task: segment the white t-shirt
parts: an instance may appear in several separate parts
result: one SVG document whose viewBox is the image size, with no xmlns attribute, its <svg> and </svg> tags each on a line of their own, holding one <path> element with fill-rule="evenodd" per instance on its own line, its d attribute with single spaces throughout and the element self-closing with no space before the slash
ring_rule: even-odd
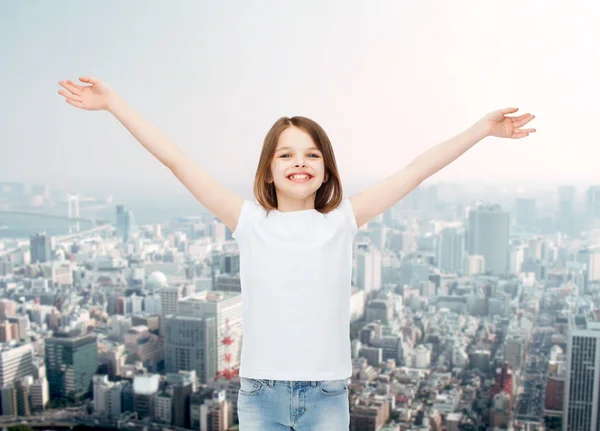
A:
<svg viewBox="0 0 600 431">
<path fill-rule="evenodd" d="M 239 375 L 246 378 L 300 381 L 346 379 L 352 375 L 349 321 L 353 242 L 358 229 L 350 199 L 345 197 L 338 207 L 327 214 L 323 214 L 314 209 L 289 212 L 267 211 L 256 201 L 245 200 L 233 237 L 238 243 L 240 254 L 240 271 L 243 314 L 243 332 Z"/>
</svg>

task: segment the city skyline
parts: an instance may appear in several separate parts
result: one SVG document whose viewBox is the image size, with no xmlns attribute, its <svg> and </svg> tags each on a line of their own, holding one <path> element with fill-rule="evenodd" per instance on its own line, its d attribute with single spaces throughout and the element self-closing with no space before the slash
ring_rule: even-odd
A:
<svg viewBox="0 0 600 431">
<path fill-rule="evenodd" d="M 600 155 L 586 126 L 595 120 L 599 65 L 596 46 L 600 8 L 579 0 L 565 8 L 542 0 L 490 2 L 459 0 L 355 2 L 170 2 L 79 2 L 64 0 L 59 3 L 7 2 L 0 10 L 3 59 L 0 114 L 3 141 L 0 162 L 0 416 L 3 426 L 116 428 L 246 430 L 249 411 L 262 418 L 261 406 L 276 400 L 277 424 L 285 428 L 337 429 L 331 422 L 348 421 L 343 427 L 361 431 L 413 429 L 458 430 L 512 429 L 516 431 L 594 428 L 600 419 L 600 180 L 596 169 Z M 358 193 L 407 166 L 419 154 L 456 135 L 493 110 L 513 106 L 521 109 L 513 115 L 534 114 L 537 133 L 520 140 L 488 138 L 364 224 L 352 204 L 344 200 L 332 211 L 271 211 L 246 201 L 234 225 L 209 211 L 108 112 L 85 112 L 65 103 L 58 81 L 96 76 L 112 85 L 127 102 L 218 181 L 246 200 L 254 200 L 254 177 L 265 133 L 280 116 L 304 115 L 320 123 L 331 139 L 345 198 Z M 287 380 L 312 384 L 271 384 Z"/>
<path fill-rule="evenodd" d="M 440 1 L 430 4 L 385 3 L 376 7 L 353 3 L 340 10 L 335 3 L 303 3 L 303 10 L 273 2 L 248 5 L 179 3 L 166 9 L 157 4 L 143 3 L 144 15 L 137 13 L 139 3 L 93 5 L 65 2 L 63 9 L 28 2 L 9 5 L 0 18 L 0 24 L 11 37 L 0 40 L 7 66 L 1 73 L 6 101 L 0 116 L 4 121 L 4 156 L 0 161 L 4 180 L 46 183 L 52 186 L 104 184 L 115 190 L 123 185 L 187 193 L 173 175 L 139 145 L 124 127 L 106 112 L 84 112 L 67 105 L 58 93 L 58 81 L 91 74 L 105 80 L 147 119 L 171 137 L 181 149 L 224 184 L 249 198 L 263 138 L 276 119 L 284 115 L 305 115 L 319 122 L 331 138 L 343 182 L 363 188 L 406 166 L 419 153 L 461 132 L 488 112 L 511 105 L 521 108 L 515 115 L 534 112 L 537 133 L 522 141 L 501 141 L 490 137 L 426 181 L 491 182 L 514 181 L 549 183 L 593 183 L 597 174 L 584 125 L 594 118 L 581 93 L 593 97 L 600 87 L 594 78 L 599 66 L 592 55 L 597 13 L 582 2 L 571 3 L 569 10 L 541 2 L 488 4 L 463 1 L 450 6 Z"/>
</svg>

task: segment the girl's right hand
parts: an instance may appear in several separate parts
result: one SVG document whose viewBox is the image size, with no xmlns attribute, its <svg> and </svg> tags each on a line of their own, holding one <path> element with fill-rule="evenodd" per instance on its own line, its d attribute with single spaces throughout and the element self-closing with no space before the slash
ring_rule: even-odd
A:
<svg viewBox="0 0 600 431">
<path fill-rule="evenodd" d="M 105 82 L 93 77 L 79 77 L 80 81 L 91 84 L 86 86 L 77 85 L 70 80 L 63 81 L 59 81 L 59 85 L 69 91 L 59 90 L 58 93 L 66 98 L 66 102 L 72 105 L 85 110 L 108 110 L 111 103 L 116 97 L 115 91 Z"/>
</svg>

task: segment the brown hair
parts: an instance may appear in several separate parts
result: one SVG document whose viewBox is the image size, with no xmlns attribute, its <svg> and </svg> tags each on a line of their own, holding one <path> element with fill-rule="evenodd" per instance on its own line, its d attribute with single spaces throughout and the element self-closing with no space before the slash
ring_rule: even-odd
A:
<svg viewBox="0 0 600 431">
<path fill-rule="evenodd" d="M 311 119 L 300 116 L 295 116 L 291 118 L 282 117 L 275 122 L 265 137 L 256 173 L 254 184 L 254 194 L 258 203 L 268 211 L 277 209 L 278 205 L 274 182 L 268 183 L 272 176 L 270 166 L 276 149 L 280 134 L 289 127 L 293 126 L 301 129 L 308 133 L 323 155 L 326 182 L 317 190 L 315 200 L 315 209 L 322 213 L 327 213 L 338 207 L 342 200 L 343 191 L 333 149 L 330 140 L 321 126 Z"/>
</svg>

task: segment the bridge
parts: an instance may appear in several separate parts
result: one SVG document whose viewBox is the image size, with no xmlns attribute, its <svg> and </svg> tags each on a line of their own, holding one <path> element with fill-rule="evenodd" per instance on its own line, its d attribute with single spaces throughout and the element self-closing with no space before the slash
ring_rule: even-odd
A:
<svg viewBox="0 0 600 431">
<path fill-rule="evenodd" d="M 93 218 L 77 217 L 70 217 L 66 215 L 60 215 L 37 212 L 32 211 L 14 210 L 0 210 L 0 215 L 21 215 L 37 217 L 64 220 L 75 222 L 89 222 L 93 224 L 107 224 L 112 223 L 108 220 L 100 219 Z"/>
<path fill-rule="evenodd" d="M 80 239 L 97 234 L 104 231 L 109 234 L 116 230 L 115 226 L 111 224 L 106 224 L 104 225 L 98 226 L 91 229 L 59 236 L 54 236 L 57 242 L 57 244 L 62 242 L 71 240 L 79 238 Z M 9 255 L 29 248 L 29 244 L 28 244 L 15 247 L 11 249 L 0 250 L 0 257 L 5 255 Z"/>
</svg>

